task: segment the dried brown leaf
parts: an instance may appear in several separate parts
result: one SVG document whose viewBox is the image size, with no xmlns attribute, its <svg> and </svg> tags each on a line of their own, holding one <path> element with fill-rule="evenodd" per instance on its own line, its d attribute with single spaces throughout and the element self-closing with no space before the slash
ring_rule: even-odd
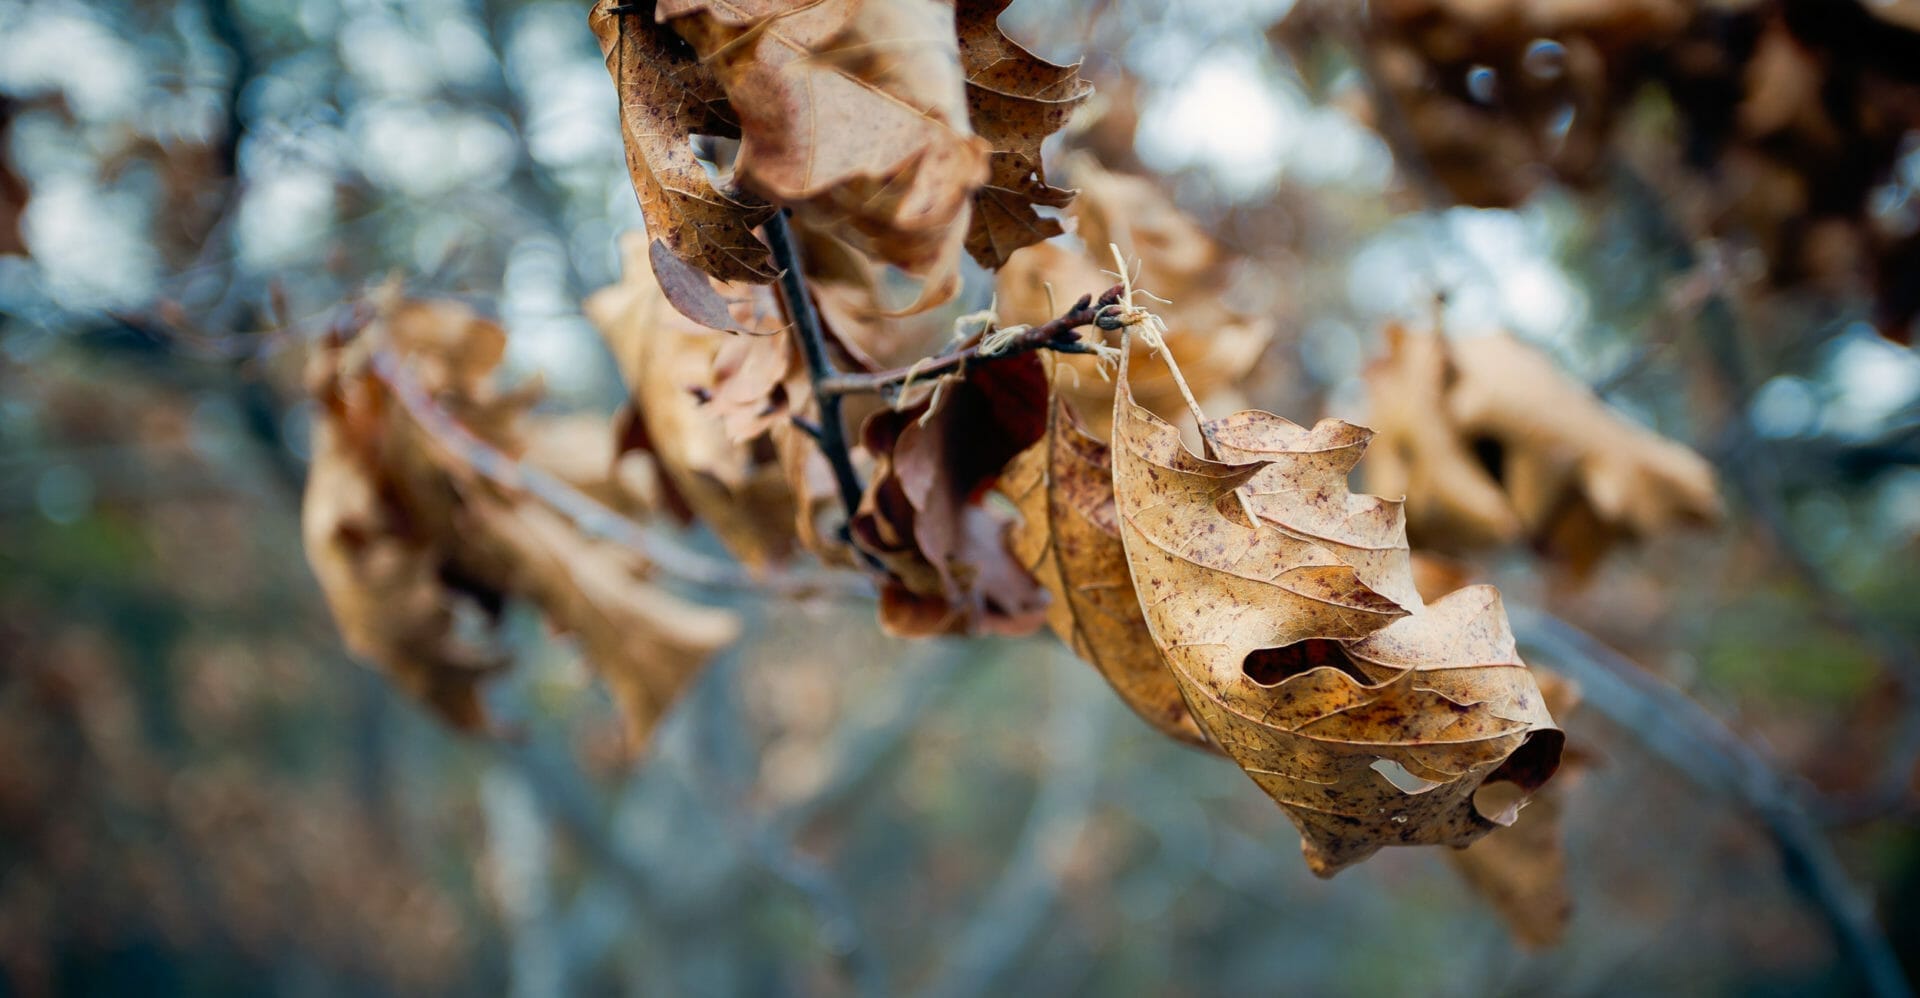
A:
<svg viewBox="0 0 1920 998">
<path fill-rule="evenodd" d="M 714 292 L 726 301 L 735 324 L 770 335 L 744 338 L 700 325 L 673 308 L 653 274 L 644 237 L 630 232 L 623 240 L 622 282 L 594 293 L 585 304 L 586 313 L 606 339 L 631 393 L 628 440 L 654 454 L 670 492 L 669 503 L 709 526 L 738 558 L 751 566 L 764 566 L 782 558 L 793 547 L 791 498 L 771 445 L 760 439 L 738 443 L 728 431 L 748 432 L 758 412 L 774 402 L 770 395 L 742 389 L 730 395 L 730 415 L 724 418 L 710 403 L 716 392 L 716 365 L 724 354 L 744 343 L 762 351 L 769 366 L 777 366 L 787 347 L 784 336 L 770 336 L 784 325 L 767 288 L 729 284 Z M 750 379 L 756 384 L 778 385 L 779 377 Z"/>
<path fill-rule="evenodd" d="M 1040 59 L 1004 35 L 997 22 L 1008 0 L 962 0 L 957 4 L 956 21 L 961 60 L 966 76 L 966 100 L 973 129 L 993 146 L 988 179 L 976 194 L 966 249 L 983 267 L 994 269 L 1004 265 L 1014 251 L 1063 232 L 1059 220 L 1040 216 L 1035 207 L 1063 208 L 1075 193 L 1048 185 L 1040 151 L 1045 138 L 1061 129 L 1094 88 L 1079 76 L 1079 65 L 1061 66 Z"/>
<path fill-rule="evenodd" d="M 464 730 L 488 727 L 478 692 L 481 681 L 505 663 L 490 647 L 474 647 L 461 637 L 461 609 L 491 623 L 509 598 L 536 603 L 556 629 L 577 636 L 590 663 L 609 682 L 636 750 L 667 705 L 711 653 L 735 638 L 739 624 L 730 612 L 686 603 L 650 582 L 651 567 L 639 553 L 593 536 L 520 485 L 523 477 L 505 467 L 517 457 L 536 467 L 545 453 L 557 480 L 581 479 L 575 502 L 587 504 L 624 494 L 614 475 L 612 439 L 604 422 L 528 423 L 529 390 L 498 391 L 492 373 L 504 350 L 504 331 L 456 303 L 396 301 L 386 298 L 365 328 L 331 335 L 311 358 L 310 379 L 322 413 L 303 511 L 303 535 L 310 560 L 349 649 L 382 667 L 396 683 Z M 555 451 L 588 451 L 563 461 Z"/>
<path fill-rule="evenodd" d="M 957 265 L 973 193 L 987 178 L 990 145 L 970 130 L 953 14 L 937 0 L 824 0 L 664 0 L 657 14 L 690 42 L 724 88 L 740 121 L 742 141 L 735 167 L 743 185 L 824 225 L 841 228 L 879 258 L 929 280 L 920 304 L 943 302 L 958 288 Z"/>
<path fill-rule="evenodd" d="M 1110 457 L 1106 445 L 1088 435 L 1064 399 L 1055 397 L 1046 437 L 1021 453 L 1007 469 L 998 488 L 1016 504 L 1023 519 L 1009 532 L 1008 545 L 1020 563 L 1050 594 L 1046 620 L 1053 632 L 1079 656 L 1097 668 L 1127 705 L 1163 734 L 1200 747 L 1208 744 L 1188 710 L 1180 688 L 1154 644 L 1133 588 L 1116 518 Z"/>
<path fill-rule="evenodd" d="M 501 501 L 481 495 L 465 507 L 465 521 L 485 543 L 500 546 L 512 571 L 506 580 L 509 591 L 537 603 L 556 630 L 575 636 L 619 706 L 630 753 L 638 753 L 646 744 L 651 731 L 711 655 L 737 640 L 742 624 L 732 611 L 689 602 L 647 581 L 652 568 L 637 553 L 584 535 L 574 523 L 535 500 Z"/>
<path fill-rule="evenodd" d="M 1368 469 L 1367 484 L 1378 492 L 1407 494 L 1409 523 L 1418 535 L 1469 546 L 1531 537 L 1584 572 L 1615 539 L 1654 536 L 1681 527 L 1715 522 L 1722 511 L 1711 468 L 1698 454 L 1618 416 L 1538 350 L 1504 333 L 1456 340 L 1389 327 L 1387 353 L 1366 372 L 1373 422 L 1388 445 Z"/>
<path fill-rule="evenodd" d="M 680 259 L 722 280 L 765 283 L 775 276 L 767 249 L 751 231 L 772 214 L 772 207 L 749 197 L 716 189 L 691 148 L 693 135 L 738 136 L 739 126 L 719 84 L 681 38 L 655 20 L 650 4 L 598 0 L 589 15 L 589 25 L 599 41 L 618 94 L 621 124 L 630 175 L 650 233 Z M 615 14 L 617 7 L 640 8 Z"/>
<path fill-rule="evenodd" d="M 1556 945 L 1564 935 L 1573 911 L 1573 899 L 1567 881 L 1567 858 L 1563 840 L 1563 799 L 1581 770 L 1575 750 L 1569 746 L 1555 779 L 1531 798 L 1510 827 L 1495 830 L 1466 849 L 1449 851 L 1448 860 L 1474 891 L 1494 907 L 1516 939 L 1525 946 L 1539 948 Z M 1578 685 L 1542 668 L 1532 672 L 1550 713 L 1563 723 L 1579 705 Z"/>
<path fill-rule="evenodd" d="M 1266 413 L 1243 413 L 1202 427 L 1220 460 L 1199 457 L 1183 446 L 1176 428 L 1135 403 L 1128 385 L 1130 362 L 1123 359 L 1115 398 L 1113 468 L 1120 531 L 1147 624 L 1204 732 L 1267 791 L 1300 830 L 1309 866 L 1324 877 L 1392 844 L 1464 844 L 1511 820 L 1516 801 L 1483 814 L 1475 800 L 1484 783 L 1511 781 L 1525 795 L 1545 782 L 1558 760 L 1560 738 L 1528 672 L 1517 658 L 1496 591 L 1471 586 L 1424 607 L 1406 578 L 1383 578 L 1404 547 L 1382 505 L 1349 495 L 1329 477 L 1350 452 L 1315 439 L 1352 440 L 1355 434 L 1334 424 L 1309 432 Z M 1325 530 L 1357 503 L 1368 512 L 1352 528 Z M 1366 584 L 1366 577 L 1411 603 L 1405 605 Z"/>
<path fill-rule="evenodd" d="M 1040 438 L 1045 430 L 1048 393 L 1044 366 L 1038 354 L 1026 354 L 979 365 L 945 382 L 937 393 L 903 410 L 878 412 L 866 420 L 861 438 L 876 462 L 860 507 L 851 525 L 854 542 L 890 571 L 882 592 L 881 623 L 891 633 L 903 636 L 974 632 L 1026 634 L 1044 622 L 1044 596 L 1031 576 L 1009 553 L 1004 542 L 1006 523 L 984 500 L 1013 458 Z"/>
</svg>

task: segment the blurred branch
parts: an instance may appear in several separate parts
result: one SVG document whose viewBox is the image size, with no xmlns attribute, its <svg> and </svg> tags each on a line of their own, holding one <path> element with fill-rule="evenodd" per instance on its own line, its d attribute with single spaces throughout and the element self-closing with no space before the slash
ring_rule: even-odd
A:
<svg viewBox="0 0 1920 998">
<path fill-rule="evenodd" d="M 1699 789 L 1739 803 L 1755 816 L 1779 849 L 1787 880 L 1818 911 L 1833 933 L 1848 966 L 1857 969 L 1869 994 L 1900 997 L 1911 993 L 1894 949 L 1803 804 L 1803 793 L 1779 769 L 1695 701 L 1584 632 L 1548 614 L 1520 605 L 1508 606 L 1518 640 L 1580 685 L 1583 707 L 1606 716 Z"/>
<path fill-rule="evenodd" d="M 592 537 L 635 551 L 669 577 L 709 589 L 755 591 L 792 598 L 865 596 L 871 589 L 859 578 L 832 573 L 752 572 L 736 563 L 710 557 L 659 531 L 650 530 L 583 493 L 552 474 L 508 456 L 469 431 L 432 399 L 395 354 L 376 349 L 368 359 L 369 371 L 387 387 L 406 412 L 450 462 L 455 473 L 474 475 L 508 494 L 531 497 L 541 501 Z"/>
<path fill-rule="evenodd" d="M 1716 245 L 1696 239 L 1663 208 L 1669 199 L 1645 176 L 1624 163 L 1615 173 L 1622 198 L 1647 234 L 1649 246 L 1663 247 L 1671 270 L 1684 275 L 1704 271 L 1719 275 L 1699 302 L 1694 326 L 1728 402 L 1726 442 L 1718 456 L 1719 469 L 1732 483 L 1781 563 L 1799 580 L 1826 625 L 1864 644 L 1906 699 L 1906 708 L 1889 741 L 1886 767 L 1866 791 L 1839 800 L 1829 816 L 1844 821 L 1866 820 L 1904 808 L 1910 796 L 1914 772 L 1920 765 L 1920 656 L 1905 638 L 1858 605 L 1830 575 L 1794 533 L 1782 500 L 1781 474 L 1774 451 L 1753 427 L 1750 413 L 1755 380 L 1746 352 L 1742 313 Z"/>
<path fill-rule="evenodd" d="M 1098 779 L 1100 737 L 1107 719 L 1106 700 L 1082 695 L 1065 677 L 1079 674 L 1077 662 L 1066 662 L 1056 647 L 1049 715 L 1042 725 L 1048 736 L 1041 755 L 1048 761 L 1038 791 L 1008 863 L 922 994 L 939 998 L 954 998 L 991 993 L 996 980 L 1040 934 L 1041 925 L 1056 901 L 1060 886 L 1063 845 L 1076 843 L 1084 832 Z"/>
</svg>

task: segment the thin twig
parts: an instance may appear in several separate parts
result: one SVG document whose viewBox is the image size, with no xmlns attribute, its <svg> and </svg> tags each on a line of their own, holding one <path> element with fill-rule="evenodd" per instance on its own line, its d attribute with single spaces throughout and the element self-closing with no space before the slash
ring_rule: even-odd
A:
<svg viewBox="0 0 1920 998">
<path fill-rule="evenodd" d="M 816 439 L 832 469 L 848 522 L 842 526 L 843 541 L 850 538 L 850 523 L 857 513 L 864 491 L 852 462 L 843 419 L 841 394 L 823 388 L 837 373 L 828 352 L 824 329 L 805 282 L 799 248 L 784 209 L 775 213 L 763 226 L 777 267 L 781 268 L 778 287 L 790 321 L 800 340 L 819 411 Z"/>
<path fill-rule="evenodd" d="M 992 352 L 982 351 L 982 338 L 975 338 L 969 345 L 911 365 L 877 372 L 837 374 L 816 382 L 815 387 L 819 394 L 837 396 L 860 393 L 893 394 L 902 391 L 909 382 L 935 378 L 952 373 L 963 373 L 974 365 L 1043 349 L 1069 353 L 1093 353 L 1094 349 L 1081 339 L 1079 327 L 1098 323 L 1103 312 L 1119 305 L 1123 289 L 1118 285 L 1096 297 L 1084 295 L 1062 315 L 1027 330 Z"/>
<path fill-rule="evenodd" d="M 1891 944 L 1803 804 L 1804 793 L 1772 763 L 1692 699 L 1581 630 L 1549 614 L 1520 605 L 1508 605 L 1510 618 L 1520 643 L 1540 653 L 1540 657 L 1580 685 L 1583 706 L 1605 716 L 1700 789 L 1735 800 L 1756 816 L 1779 850 L 1787 880 L 1820 914 L 1832 930 L 1847 965 L 1858 969 L 1871 995 L 1903 996 L 1911 993 Z"/>
<path fill-rule="evenodd" d="M 858 597 L 870 595 L 870 587 L 857 577 L 838 574 L 752 573 L 740 565 L 707 556 L 668 536 L 646 528 L 583 493 L 545 470 L 518 461 L 476 436 L 435 401 L 395 354 L 377 349 L 369 357 L 369 371 L 388 388 L 403 409 L 457 471 L 474 474 L 509 495 L 526 495 L 545 503 L 591 537 L 634 550 L 663 573 L 688 584 L 725 591 L 759 591 L 794 598 L 819 597 Z"/>
</svg>

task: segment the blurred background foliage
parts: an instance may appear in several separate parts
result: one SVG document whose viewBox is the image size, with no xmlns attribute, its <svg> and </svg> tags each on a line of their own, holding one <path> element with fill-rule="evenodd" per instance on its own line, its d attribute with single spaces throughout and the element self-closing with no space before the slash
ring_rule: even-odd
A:
<svg viewBox="0 0 1920 998">
<path fill-rule="evenodd" d="M 1565 803 L 1575 914 L 1564 944 L 1527 952 L 1431 851 L 1395 850 L 1329 883 L 1308 876 L 1282 815 L 1234 771 L 1151 734 L 1051 640 L 893 643 L 860 606 L 794 605 L 737 592 L 750 634 L 706 672 L 637 767 L 623 761 L 615 714 L 572 650 L 525 615 L 511 621 L 521 666 L 488 694 L 512 736 L 491 742 L 452 735 L 344 655 L 300 553 L 297 510 L 310 414 L 299 393 L 300 339 L 370 283 L 399 272 L 412 292 L 469 297 L 503 318 L 512 371 L 545 378 L 551 408 L 608 412 L 624 393 L 579 300 L 617 277 L 616 234 L 639 225 L 608 79 L 580 3 L 503 0 L 0 1 L 0 941 L 0 993 L 990 993 L 1796 993 L 1849 986 L 1853 974 L 1751 814 L 1729 795 L 1702 793 L 1633 731 L 1589 710 L 1566 723 L 1585 760 Z M 1243 394 L 1294 418 L 1363 412 L 1361 374 L 1387 320 L 1428 321 L 1437 293 L 1448 330 L 1511 329 L 1629 413 L 1719 462 L 1734 514 L 1723 527 L 1616 552 L 1582 581 L 1523 551 L 1480 556 L 1472 566 L 1519 603 L 1552 608 L 1679 686 L 1829 800 L 1872 789 L 1910 727 L 1889 662 L 1914 655 L 1920 575 L 1920 358 L 1888 338 L 1868 279 L 1754 291 L 1715 338 L 1686 290 L 1703 272 L 1668 219 L 1691 211 L 1670 174 L 1533 184 L 1507 208 L 1437 205 L 1369 123 L 1360 46 L 1324 24 L 1305 47 L 1268 37 L 1286 1 L 1018 0 L 1007 27 L 1044 56 L 1085 59 L 1102 93 L 1065 141 L 1117 168 L 1149 173 L 1245 260 L 1281 329 Z M 1833 842 L 1913 972 L 1920 969 L 1920 844 L 1906 795 L 1892 805 L 1829 814 Z M 1672 150 L 1687 140 L 1670 94 L 1624 86 L 1614 125 L 1627 149 Z M 1868 210 L 1888 227 L 1920 210 L 1920 144 L 1910 132 Z M 1770 268 L 1760 243 L 1724 236 L 1718 282 L 1758 288 Z M 983 305 L 991 283 L 978 273 L 955 310 Z M 1480 64 L 1441 89 L 1484 90 Z M 1746 392 L 1721 377 L 1733 349 Z"/>
</svg>

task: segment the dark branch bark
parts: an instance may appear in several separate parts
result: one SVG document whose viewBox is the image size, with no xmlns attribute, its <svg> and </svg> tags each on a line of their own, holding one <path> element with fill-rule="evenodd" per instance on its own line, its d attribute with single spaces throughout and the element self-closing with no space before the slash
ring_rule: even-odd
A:
<svg viewBox="0 0 1920 998">
<path fill-rule="evenodd" d="M 1096 299 L 1090 295 L 1083 296 L 1063 315 L 1031 328 L 992 353 L 984 353 L 978 338 L 966 347 L 908 366 L 884 371 L 835 375 L 816 382 L 816 391 L 829 396 L 861 393 L 895 394 L 910 381 L 935 378 L 952 373 L 962 373 L 976 364 L 1044 349 L 1067 353 L 1092 353 L 1095 349 L 1083 341 L 1077 330 L 1083 326 L 1102 323 L 1104 312 L 1118 308 L 1123 289 L 1118 284 Z"/>
<path fill-rule="evenodd" d="M 848 521 L 842 528 L 843 539 L 848 539 L 851 519 L 856 515 L 864 490 L 853 466 L 843 418 L 840 394 L 822 390 L 822 385 L 837 375 L 827 348 L 824 329 L 805 282 L 798 245 L 783 210 L 775 213 L 763 228 L 776 265 L 781 271 L 777 287 L 801 344 L 819 410 L 819 421 L 812 433 L 831 466 Z"/>
</svg>

